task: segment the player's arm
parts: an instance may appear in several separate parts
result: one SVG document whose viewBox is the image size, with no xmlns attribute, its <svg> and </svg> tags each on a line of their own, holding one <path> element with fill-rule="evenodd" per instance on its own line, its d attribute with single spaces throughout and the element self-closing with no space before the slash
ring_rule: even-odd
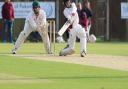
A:
<svg viewBox="0 0 128 89">
<path fill-rule="evenodd" d="M 73 21 L 72 15 L 65 9 L 63 13 L 65 17 L 66 19 L 67 17 L 67 23 L 70 23 L 70 25 Z"/>
<path fill-rule="evenodd" d="M 69 20 L 71 20 L 71 16 L 67 10 L 65 8 L 63 13 L 66 19 L 67 18 Z"/>
<path fill-rule="evenodd" d="M 74 2 L 73 4 L 72 2 L 71 7 L 71 13 L 68 12 L 67 9 L 66 10 L 65 8 L 63 13 L 65 17 L 70 21 L 68 22 L 72 22 L 73 18 L 72 20 L 73 16 L 75 16 L 76 12 L 77 12 L 77 8 Z"/>
<path fill-rule="evenodd" d="M 47 34 L 48 30 L 48 24 L 46 18 L 46 13 L 42 10 L 41 9 L 40 13 L 39 17 L 40 16 L 39 18 L 41 18 L 37 20 L 37 29 L 35 30 L 41 30 L 42 32 L 46 32 Z"/>
<path fill-rule="evenodd" d="M 42 12 L 43 17 L 42 20 L 42 24 L 45 25 L 46 25 L 47 21 L 46 23 L 46 14 L 43 10 Z"/>
<path fill-rule="evenodd" d="M 37 25 L 32 15 L 32 13 L 30 13 L 27 17 L 25 23 L 27 23 L 27 21 L 32 28 L 33 29 L 37 30 L 35 29 L 37 29 Z"/>
<path fill-rule="evenodd" d="M 41 11 L 41 16 L 40 14 L 41 18 L 40 16 L 41 19 L 40 19 L 38 23 L 37 21 L 38 25 L 37 23 L 38 27 L 37 29 L 41 28 L 42 30 L 46 28 L 47 24 L 46 17 L 46 13 L 43 11 Z"/>
<path fill-rule="evenodd" d="M 77 12 L 77 8 L 75 3 L 73 3 L 71 4 L 72 12 L 71 10 L 72 14 Z"/>
</svg>

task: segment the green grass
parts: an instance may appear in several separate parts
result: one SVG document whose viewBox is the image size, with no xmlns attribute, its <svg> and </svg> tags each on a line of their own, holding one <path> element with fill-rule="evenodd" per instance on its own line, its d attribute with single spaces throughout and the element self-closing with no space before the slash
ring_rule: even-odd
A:
<svg viewBox="0 0 128 89">
<path fill-rule="evenodd" d="M 102 68 L 87 66 L 80 65 L 67 63 L 51 62 L 46 61 L 32 60 L 23 58 L 7 56 L 3 55 L 5 54 L 10 54 L 13 47 L 13 45 L 9 44 L 2 44 L 1 42 L 0 47 L 0 89 L 128 89 L 128 71 L 124 71 L 114 70 Z M 94 44 L 88 44 L 87 46 L 88 54 L 110 55 L 123 56 L 128 56 L 128 43 L 98 43 Z M 18 54 L 38 54 L 45 53 L 44 51 L 43 44 L 41 43 L 26 43 L 18 50 Z M 66 45 L 64 44 L 56 44 L 56 54 Z M 76 53 L 79 54 L 79 45 L 77 42 L 76 47 Z"/>
<path fill-rule="evenodd" d="M 112 43 L 99 43 L 91 44 L 87 44 L 87 53 L 90 54 L 110 55 L 124 56 L 128 56 L 128 44 L 127 42 L 123 43 L 119 42 L 114 42 Z M 30 54 L 36 54 L 45 53 L 44 48 L 42 43 L 26 43 L 22 45 L 18 51 L 19 54 L 27 54 L 25 53 Z M 11 53 L 11 48 L 12 50 L 13 46 L 12 44 L 2 44 L 1 42 L 0 47 L 0 54 L 4 54 L 4 53 L 8 54 L 6 53 Z M 66 44 L 60 43 L 62 44 L 56 44 L 55 47 L 56 51 L 55 49 L 56 54 L 58 54 L 60 50 L 64 48 Z M 80 48 L 79 43 L 76 43 L 75 49 L 77 54 L 79 54 L 79 52 Z M 53 44 L 52 47 L 53 49 Z"/>
<path fill-rule="evenodd" d="M 106 55 L 110 55 L 123 56 L 128 56 L 128 43 L 114 42 L 112 43 L 103 43 L 89 44 L 88 51 L 89 49 L 89 53 L 94 54 L 99 54 L 102 55 L 100 54 Z"/>
<path fill-rule="evenodd" d="M 0 64 L 0 73 L 8 75 L 8 77 L 0 77 L 0 89 L 128 89 L 128 72 L 124 71 L 120 71 L 107 69 L 95 67 L 78 65 L 74 64 L 65 63 L 53 62 L 41 61 L 26 59 L 16 57 L 2 56 L 1 55 Z M 12 77 L 12 75 L 15 76 L 20 76 L 18 77 Z"/>
</svg>

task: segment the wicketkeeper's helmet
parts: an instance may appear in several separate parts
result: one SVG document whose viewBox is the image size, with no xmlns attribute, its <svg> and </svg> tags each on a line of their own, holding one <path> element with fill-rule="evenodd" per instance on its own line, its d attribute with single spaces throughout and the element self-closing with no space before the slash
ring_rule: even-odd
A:
<svg viewBox="0 0 128 89">
<path fill-rule="evenodd" d="M 40 7 L 40 5 L 38 1 L 36 0 L 34 2 L 33 0 L 32 7 Z"/>
</svg>

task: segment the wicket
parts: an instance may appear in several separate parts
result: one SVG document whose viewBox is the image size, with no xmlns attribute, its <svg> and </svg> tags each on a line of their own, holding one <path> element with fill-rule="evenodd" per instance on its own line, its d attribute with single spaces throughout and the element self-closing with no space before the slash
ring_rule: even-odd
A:
<svg viewBox="0 0 128 89">
<path fill-rule="evenodd" d="M 55 37 L 56 33 L 55 28 L 56 30 L 55 24 L 55 20 L 48 20 L 49 26 L 48 27 L 48 31 L 50 42 L 50 47 L 52 48 L 50 48 L 53 53 L 55 53 L 55 41 L 56 35 Z"/>
</svg>

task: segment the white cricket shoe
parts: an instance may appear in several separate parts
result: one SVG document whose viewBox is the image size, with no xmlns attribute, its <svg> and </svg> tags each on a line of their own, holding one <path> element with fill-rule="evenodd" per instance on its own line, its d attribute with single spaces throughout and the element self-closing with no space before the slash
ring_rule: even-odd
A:
<svg viewBox="0 0 128 89">
<path fill-rule="evenodd" d="M 83 52 L 81 52 L 80 56 L 83 57 L 87 54 L 86 53 L 84 50 Z"/>
<path fill-rule="evenodd" d="M 63 52 L 63 50 L 60 51 L 59 56 L 63 56 L 70 55 L 74 54 L 76 52 L 72 49 L 71 49 L 67 52 Z"/>
<path fill-rule="evenodd" d="M 16 54 L 16 50 L 14 49 L 12 49 L 12 54 Z"/>
<path fill-rule="evenodd" d="M 54 54 L 51 52 L 51 51 L 47 53 L 49 54 Z"/>
</svg>

